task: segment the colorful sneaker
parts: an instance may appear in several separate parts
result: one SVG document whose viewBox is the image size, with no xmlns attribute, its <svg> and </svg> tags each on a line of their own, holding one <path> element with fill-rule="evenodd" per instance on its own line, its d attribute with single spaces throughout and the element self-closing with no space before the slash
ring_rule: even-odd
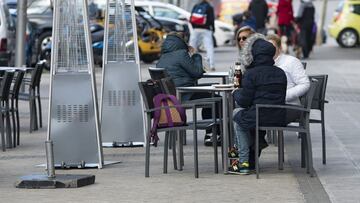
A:
<svg viewBox="0 0 360 203">
<path fill-rule="evenodd" d="M 240 164 L 239 165 L 239 174 L 243 175 L 247 175 L 250 174 L 250 167 L 249 162 L 244 162 Z"/>
<path fill-rule="evenodd" d="M 228 157 L 231 159 L 238 159 L 239 157 L 238 151 L 236 147 L 231 147 L 228 152 Z"/>
<path fill-rule="evenodd" d="M 228 170 L 228 173 L 233 174 L 239 174 L 237 175 L 241 174 L 239 170 L 240 169 L 239 162 L 238 160 L 234 160 L 231 164 L 231 165 Z"/>
</svg>

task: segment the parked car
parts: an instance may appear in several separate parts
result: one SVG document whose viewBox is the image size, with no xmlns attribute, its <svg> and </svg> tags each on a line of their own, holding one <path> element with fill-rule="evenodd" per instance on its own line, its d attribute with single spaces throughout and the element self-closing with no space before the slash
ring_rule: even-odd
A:
<svg viewBox="0 0 360 203">
<path fill-rule="evenodd" d="M 135 1 L 135 6 L 140 6 L 146 10 L 152 15 L 156 18 L 159 17 L 165 17 L 180 20 L 184 20 L 188 21 L 190 17 L 191 13 L 183 9 L 172 4 L 159 2 L 155 1 Z M 232 25 L 215 19 L 215 25 L 214 42 L 215 46 L 229 45 L 233 44 L 234 33 L 234 29 Z M 190 34 L 192 31 L 192 27 L 189 23 Z M 99 0 L 97 1 L 103 1 Z"/>
<path fill-rule="evenodd" d="M 16 29 L 14 20 L 10 14 L 6 3 L 5 0 L 0 0 L 0 66 L 14 66 L 15 60 L 15 43 Z"/>
<path fill-rule="evenodd" d="M 329 33 L 331 37 L 335 38 L 339 45 L 346 48 L 353 47 L 359 44 L 360 28 L 360 1 L 356 0 L 345 0 L 340 2 L 334 14 L 333 20 L 329 26 Z"/>
</svg>

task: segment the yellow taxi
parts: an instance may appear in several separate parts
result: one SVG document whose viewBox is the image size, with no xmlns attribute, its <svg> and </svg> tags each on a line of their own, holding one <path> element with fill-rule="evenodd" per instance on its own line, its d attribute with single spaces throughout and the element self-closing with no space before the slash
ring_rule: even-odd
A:
<svg viewBox="0 0 360 203">
<path fill-rule="evenodd" d="M 338 43 L 341 47 L 349 48 L 350 47 L 354 47 L 359 44 L 360 24 L 360 0 L 345 0 L 340 2 L 336 10 L 335 11 L 333 19 L 330 25 L 328 30 L 331 37 L 335 38 Z"/>
</svg>

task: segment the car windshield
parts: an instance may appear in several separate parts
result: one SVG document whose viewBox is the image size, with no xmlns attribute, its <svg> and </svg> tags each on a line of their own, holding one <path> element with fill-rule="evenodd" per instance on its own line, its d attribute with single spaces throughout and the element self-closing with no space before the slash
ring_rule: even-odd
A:
<svg viewBox="0 0 360 203">
<path fill-rule="evenodd" d="M 30 14 L 42 14 L 48 11 L 49 8 L 50 10 L 51 4 L 50 0 L 35 0 L 28 6 L 27 13 Z"/>
</svg>

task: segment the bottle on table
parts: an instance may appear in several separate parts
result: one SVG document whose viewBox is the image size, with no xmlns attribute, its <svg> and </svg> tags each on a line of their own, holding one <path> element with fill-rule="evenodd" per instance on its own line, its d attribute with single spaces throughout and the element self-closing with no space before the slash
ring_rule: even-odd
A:
<svg viewBox="0 0 360 203">
<path fill-rule="evenodd" d="M 236 62 L 235 64 L 234 79 L 234 87 L 236 88 L 240 88 L 241 86 L 242 73 L 241 68 L 241 64 L 240 62 Z"/>
</svg>

